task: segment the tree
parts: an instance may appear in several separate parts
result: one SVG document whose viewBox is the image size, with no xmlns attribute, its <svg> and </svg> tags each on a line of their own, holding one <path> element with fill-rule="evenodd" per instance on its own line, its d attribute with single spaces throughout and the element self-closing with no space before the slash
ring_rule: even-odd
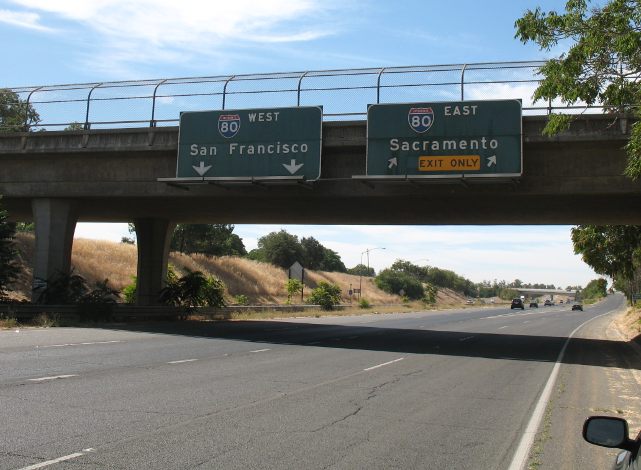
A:
<svg viewBox="0 0 641 470">
<path fill-rule="evenodd" d="M 585 289 L 580 292 L 581 296 L 584 300 L 599 299 L 607 296 L 607 281 L 602 278 L 590 281 L 587 285 Z"/>
<path fill-rule="evenodd" d="M 8 217 L 7 212 L 0 207 L 0 300 L 6 296 L 5 291 L 8 284 L 17 278 L 19 271 L 19 267 L 16 261 L 17 252 L 14 246 L 13 240 L 15 235 L 15 229 L 14 225 L 8 222 Z"/>
<path fill-rule="evenodd" d="M 408 298 L 417 300 L 423 298 L 425 294 L 424 288 L 422 282 L 415 277 L 405 272 L 389 268 L 381 271 L 378 275 L 375 280 L 377 287 L 391 294 L 407 296 Z M 404 294 L 400 294 L 402 290 Z"/>
<path fill-rule="evenodd" d="M 372 267 L 368 268 L 365 264 L 359 264 L 354 267 L 347 270 L 347 273 L 355 275 L 371 277 L 377 276 L 374 268 Z"/>
<path fill-rule="evenodd" d="M 330 249 L 324 248 L 324 252 L 322 261 L 320 266 L 320 270 L 324 271 L 333 272 L 341 272 L 343 273 L 347 272 L 347 268 L 342 261 L 340 255 L 335 251 Z"/>
<path fill-rule="evenodd" d="M 252 258 L 270 263 L 283 268 L 288 268 L 295 262 L 304 259 L 304 251 L 299 241 L 297 236 L 289 234 L 285 229 L 278 232 L 273 232 L 258 239 L 258 250 L 251 250 L 254 254 Z"/>
<path fill-rule="evenodd" d="M 31 104 L 27 105 L 26 101 L 21 99 L 18 94 L 8 89 L 0 89 L 0 132 L 16 132 L 27 131 L 29 127 L 35 125 L 40 121 L 40 117 Z"/>
<path fill-rule="evenodd" d="M 315 270 L 320 269 L 325 257 L 325 252 L 326 248 L 318 241 L 312 237 L 307 238 L 303 237 L 300 242 L 304 253 L 304 256 L 302 260 L 302 264 L 309 269 Z"/>
<path fill-rule="evenodd" d="M 580 225 L 572 229 L 572 239 L 575 253 L 581 254 L 583 260 L 599 274 L 607 275 L 627 286 L 624 291 L 631 295 L 635 289 L 633 284 L 638 277 L 641 258 L 641 226 L 625 225 L 606 226 L 592 225 Z"/>
<path fill-rule="evenodd" d="M 625 225 L 580 225 L 571 229 L 571 234 L 575 253 L 581 254 L 583 260 L 599 274 L 603 274 L 613 277 L 621 277 L 631 280 L 637 268 L 641 253 L 641 226 Z"/>
<path fill-rule="evenodd" d="M 602 6 L 588 9 L 589 0 L 567 0 L 564 13 L 542 12 L 540 8 L 529 10 L 516 22 L 516 35 L 523 43 L 534 42 L 543 50 L 549 51 L 560 43 L 572 42 L 570 49 L 558 58 L 547 61 L 540 69 L 543 79 L 533 94 L 534 101 L 559 99 L 568 106 L 583 102 L 588 105 L 601 104 L 607 112 L 639 116 L 639 106 L 641 102 L 641 85 L 638 80 L 641 69 L 641 4 L 636 0 L 609 0 Z M 636 121 L 631 128 L 630 140 L 626 146 L 628 160 L 625 174 L 634 179 L 641 177 L 641 121 Z M 544 130 L 545 134 L 554 134 L 568 128 L 571 121 L 571 115 L 552 114 Z"/>
<path fill-rule="evenodd" d="M 188 254 L 193 253 L 201 253 L 212 256 L 245 256 L 247 253 L 241 238 L 237 235 L 233 233 L 234 225 L 228 224 L 179 224 L 174 231 L 170 246 L 172 250 Z"/>
</svg>

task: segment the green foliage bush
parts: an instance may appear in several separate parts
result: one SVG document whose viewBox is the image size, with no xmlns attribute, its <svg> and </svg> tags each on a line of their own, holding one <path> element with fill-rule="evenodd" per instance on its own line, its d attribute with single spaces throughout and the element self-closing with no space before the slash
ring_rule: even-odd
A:
<svg viewBox="0 0 641 470">
<path fill-rule="evenodd" d="M 607 281 L 602 278 L 590 281 L 584 289 L 580 293 L 581 298 L 585 301 L 593 300 L 597 300 L 607 296 Z"/>
<path fill-rule="evenodd" d="M 132 276 L 132 282 L 124 287 L 122 291 L 122 295 L 125 303 L 130 304 L 136 304 L 137 288 L 137 276 Z"/>
<path fill-rule="evenodd" d="M 235 304 L 244 306 L 249 304 L 249 299 L 247 295 L 241 294 L 239 294 L 235 296 L 234 299 Z"/>
<path fill-rule="evenodd" d="M 336 305 L 340 304 L 341 300 L 341 290 L 339 286 L 323 281 L 321 281 L 315 289 L 313 289 L 308 301 L 309 304 L 315 304 L 320 305 L 323 310 L 333 310 Z"/>
<path fill-rule="evenodd" d="M 410 299 L 417 300 L 422 298 L 425 294 L 423 284 L 413 276 L 403 271 L 400 271 L 389 268 L 381 271 L 375 280 L 377 287 L 391 294 L 398 295 L 403 291 L 403 295 L 408 297 Z"/>
<path fill-rule="evenodd" d="M 367 299 L 363 298 L 362 297 L 359 301 L 358 306 L 359 304 L 359 308 L 363 309 L 367 309 L 371 308 L 371 304 L 370 303 Z"/>
<path fill-rule="evenodd" d="M 222 281 L 212 276 L 207 276 L 199 271 L 187 271 L 187 274 L 178 278 L 173 270 L 168 270 L 167 285 L 160 292 L 159 300 L 165 304 L 179 307 L 183 307 L 186 313 L 191 312 L 194 307 L 202 306 L 215 307 L 221 307 L 225 306 L 224 295 L 224 285 Z"/>
<path fill-rule="evenodd" d="M 300 294 L 303 288 L 303 284 L 297 279 L 288 279 L 286 283 L 286 288 L 288 295 L 287 303 L 290 304 L 292 301 L 292 296 Z"/>
</svg>

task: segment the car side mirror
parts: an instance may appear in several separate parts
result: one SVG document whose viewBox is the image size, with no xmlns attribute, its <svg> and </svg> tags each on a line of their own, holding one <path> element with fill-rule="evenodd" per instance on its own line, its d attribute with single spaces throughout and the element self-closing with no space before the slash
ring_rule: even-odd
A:
<svg viewBox="0 0 641 470">
<path fill-rule="evenodd" d="M 585 421 L 583 428 L 583 437 L 588 443 L 610 448 L 618 448 L 630 451 L 634 451 L 637 446 L 635 441 L 629 439 L 628 424 L 626 420 L 618 417 L 592 416 Z"/>
</svg>

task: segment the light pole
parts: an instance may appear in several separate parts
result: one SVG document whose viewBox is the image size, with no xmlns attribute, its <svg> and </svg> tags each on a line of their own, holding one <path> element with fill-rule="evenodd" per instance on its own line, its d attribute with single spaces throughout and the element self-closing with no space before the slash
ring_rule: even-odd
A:
<svg viewBox="0 0 641 470">
<path fill-rule="evenodd" d="M 373 248 L 369 248 L 362 252 L 361 253 L 360 265 L 363 266 L 363 254 L 367 254 L 367 273 L 369 276 L 369 254 L 370 252 L 378 249 L 385 250 L 385 247 L 375 247 Z M 359 280 L 359 300 L 361 299 L 362 291 L 362 268 L 360 273 Z"/>
</svg>

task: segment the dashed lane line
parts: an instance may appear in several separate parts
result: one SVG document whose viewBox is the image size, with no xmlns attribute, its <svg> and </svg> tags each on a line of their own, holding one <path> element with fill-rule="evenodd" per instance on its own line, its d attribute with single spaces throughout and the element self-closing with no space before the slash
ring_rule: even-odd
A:
<svg viewBox="0 0 641 470">
<path fill-rule="evenodd" d="M 51 345 L 39 346 L 40 349 L 53 348 L 67 347 L 72 346 L 89 345 L 112 344 L 118 343 L 122 343 L 125 341 L 115 340 L 110 341 L 104 341 L 90 342 L 72 343 L 68 343 Z"/>
<path fill-rule="evenodd" d="M 168 364 L 179 364 L 193 362 L 198 361 L 198 359 L 182 359 L 184 360 L 180 360 L 170 361 L 166 363 Z"/>
<path fill-rule="evenodd" d="M 68 375 L 64 375 L 52 376 L 44 377 L 29 379 L 27 380 L 34 382 L 38 382 L 54 380 L 61 379 L 69 378 L 79 376 L 76 374 L 66 374 Z"/>
<path fill-rule="evenodd" d="M 363 369 L 364 371 L 368 371 L 372 370 L 388 365 L 401 361 L 405 358 L 403 357 L 397 359 L 380 364 L 367 368 Z"/>
<path fill-rule="evenodd" d="M 34 470 L 42 468 L 56 464 L 62 462 L 71 460 L 82 456 L 94 451 L 96 450 L 92 448 L 88 448 L 81 451 L 54 459 L 42 462 L 25 467 L 18 469 L 19 470 Z"/>
</svg>

